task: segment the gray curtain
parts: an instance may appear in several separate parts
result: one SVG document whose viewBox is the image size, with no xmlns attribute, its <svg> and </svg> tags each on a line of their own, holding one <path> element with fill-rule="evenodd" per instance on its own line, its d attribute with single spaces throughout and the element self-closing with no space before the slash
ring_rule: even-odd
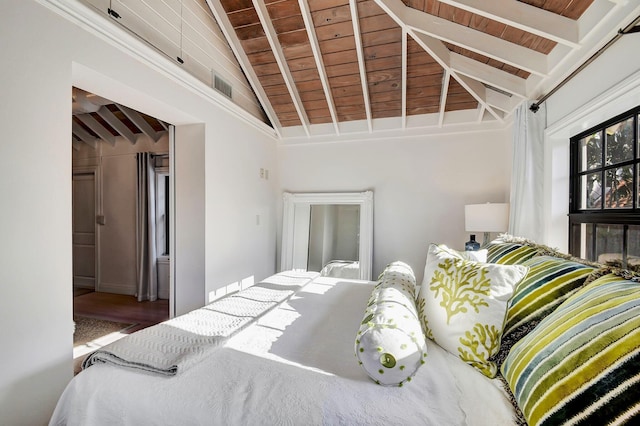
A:
<svg viewBox="0 0 640 426">
<path fill-rule="evenodd" d="M 155 206 L 155 173 L 153 165 L 153 157 L 151 153 L 137 153 L 136 157 L 137 161 L 137 206 L 136 210 L 137 222 L 136 255 L 137 275 L 137 301 L 156 301 L 158 296 L 158 285 L 156 264 L 157 260 L 156 249 Z"/>
</svg>

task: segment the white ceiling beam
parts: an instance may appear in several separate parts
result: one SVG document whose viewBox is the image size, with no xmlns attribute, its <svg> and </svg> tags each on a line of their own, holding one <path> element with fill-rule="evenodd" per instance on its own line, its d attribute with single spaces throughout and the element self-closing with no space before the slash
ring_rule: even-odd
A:
<svg viewBox="0 0 640 426">
<path fill-rule="evenodd" d="M 102 106 L 96 113 L 103 119 L 112 127 L 122 136 L 126 139 L 133 145 L 137 143 L 137 138 L 135 134 L 121 121 L 105 106 Z"/>
<path fill-rule="evenodd" d="M 441 2 L 519 29 L 573 48 L 579 48 L 579 34 L 577 21 L 519 1 L 507 0 L 439 0 Z"/>
<path fill-rule="evenodd" d="M 80 149 L 80 142 L 76 137 L 72 135 L 72 147 L 75 151 L 79 151 Z"/>
<path fill-rule="evenodd" d="M 483 63 L 451 51 L 450 60 L 451 69 L 460 74 L 462 74 L 492 86 L 523 98 L 526 97 L 526 80 L 517 76 Z"/>
<path fill-rule="evenodd" d="M 359 25 L 359 20 L 356 0 L 349 0 L 352 23 L 354 31 L 354 38 L 355 42 L 359 68 L 362 91 L 369 133 L 373 132 L 372 118 L 366 70 L 360 30 Z"/>
<path fill-rule="evenodd" d="M 486 109 L 484 105 L 479 103 L 478 106 L 478 116 L 477 121 L 478 123 L 482 122 L 485 114 Z"/>
<path fill-rule="evenodd" d="M 310 136 L 309 125 L 309 121 L 301 99 L 293 78 L 290 71 L 276 32 L 265 4 L 263 0 L 252 0 L 253 4 L 270 46 L 286 86 L 288 90 L 302 126 L 309 138 Z"/>
<path fill-rule="evenodd" d="M 306 0 L 298 0 L 306 30 L 310 43 L 318 72 L 325 96 L 328 108 L 329 109 L 336 134 L 340 134 L 339 124 L 332 93 L 330 88 L 326 71 L 322 58 L 322 55 L 317 38 L 311 14 Z"/>
<path fill-rule="evenodd" d="M 81 141 L 92 147 L 93 149 L 97 149 L 97 139 L 90 134 L 85 130 L 78 124 L 76 122 L 72 122 L 72 133 Z"/>
<path fill-rule="evenodd" d="M 515 105 L 524 99 L 521 98 L 507 95 L 491 89 L 492 88 L 486 88 L 486 100 L 487 104 L 504 112 L 509 113 L 517 106 Z"/>
<path fill-rule="evenodd" d="M 219 0 L 206 0 L 206 2 L 229 45 L 256 96 L 261 104 L 279 139 L 282 139 L 281 130 L 281 125 L 277 115 L 252 66 L 232 26 L 224 9 Z"/>
<path fill-rule="evenodd" d="M 534 74 L 543 75 L 548 75 L 548 67 L 546 55 L 488 34 L 406 6 L 401 0 L 374 0 L 378 5 L 403 27 L 435 38 L 453 44 Z"/>
<path fill-rule="evenodd" d="M 161 135 L 155 131 L 143 117 L 140 113 L 123 105 L 117 104 L 116 105 L 123 113 L 134 125 L 155 142 L 159 140 Z"/>
<path fill-rule="evenodd" d="M 95 133 L 102 139 L 107 142 L 112 146 L 115 146 L 116 141 L 114 135 L 106 128 L 92 116 L 89 114 L 79 114 L 75 116 L 81 121 L 90 129 Z"/>
<path fill-rule="evenodd" d="M 449 85 L 450 79 L 450 72 L 445 69 L 443 79 L 441 91 L 438 127 L 442 127 L 444 123 L 444 118 L 446 111 L 445 111 Z"/>
<path fill-rule="evenodd" d="M 408 32 L 420 46 L 435 60 L 443 67 L 445 71 L 450 73 L 453 78 L 457 81 L 480 103 L 484 105 L 487 110 L 498 119 L 501 120 L 500 115 L 489 105 L 486 102 L 485 96 L 486 92 L 484 85 L 477 81 L 462 75 L 458 75 L 451 67 L 451 57 L 453 53 L 449 51 L 442 41 L 414 31 Z"/>
</svg>

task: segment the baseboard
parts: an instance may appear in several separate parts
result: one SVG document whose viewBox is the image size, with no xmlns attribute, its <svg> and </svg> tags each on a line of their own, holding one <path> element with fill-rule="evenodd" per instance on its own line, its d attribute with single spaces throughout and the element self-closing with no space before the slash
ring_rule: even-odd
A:
<svg viewBox="0 0 640 426">
<path fill-rule="evenodd" d="M 135 295 L 136 291 L 135 287 L 130 286 L 132 285 L 113 283 L 101 283 L 97 289 L 97 291 L 107 293 L 112 293 L 126 295 L 131 295 L 131 296 Z"/>
</svg>

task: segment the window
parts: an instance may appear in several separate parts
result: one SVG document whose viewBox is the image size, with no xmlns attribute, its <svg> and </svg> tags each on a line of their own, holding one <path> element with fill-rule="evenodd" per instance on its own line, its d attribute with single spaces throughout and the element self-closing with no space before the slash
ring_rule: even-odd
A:
<svg viewBox="0 0 640 426">
<path fill-rule="evenodd" d="M 157 254 L 160 256 L 169 256 L 170 252 L 169 249 L 170 245 L 169 234 L 169 177 L 168 170 L 164 170 L 161 168 L 156 168 L 156 242 Z"/>
<path fill-rule="evenodd" d="M 640 132 L 640 106 L 636 108 L 584 132 L 571 139 L 571 156 L 569 226 L 569 250 L 574 255 L 603 263 L 640 270 L 640 142 L 638 136 Z"/>
</svg>

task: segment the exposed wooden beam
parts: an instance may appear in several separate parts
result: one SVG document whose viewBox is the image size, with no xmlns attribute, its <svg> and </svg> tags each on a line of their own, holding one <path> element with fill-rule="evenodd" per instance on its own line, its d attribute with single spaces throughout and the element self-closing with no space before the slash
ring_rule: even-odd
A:
<svg viewBox="0 0 640 426">
<path fill-rule="evenodd" d="M 328 107 L 330 112 L 336 135 L 340 134 L 339 124 L 331 90 L 329 84 L 322 56 L 309 7 L 306 0 L 298 0 L 307 33 L 310 43 L 316 65 L 318 71 Z"/>
<path fill-rule="evenodd" d="M 443 67 L 445 71 L 450 73 L 453 78 L 457 81 L 480 103 L 484 105 L 488 112 L 501 121 L 501 117 L 491 106 L 486 103 L 486 91 L 484 86 L 478 81 L 463 75 L 458 75 L 451 67 L 451 55 L 454 53 L 449 51 L 442 41 L 418 32 L 412 30 L 408 32 L 412 37 L 439 65 Z"/>
<path fill-rule="evenodd" d="M 531 73 L 542 75 L 548 75 L 548 67 L 546 55 L 488 34 L 406 6 L 401 0 L 374 0 L 379 6 L 404 28 L 430 36 L 443 41 L 448 42 Z"/>
<path fill-rule="evenodd" d="M 517 76 L 459 54 L 451 51 L 450 58 L 450 63 L 451 69 L 458 73 L 469 77 L 523 98 L 526 98 L 526 80 Z"/>
<path fill-rule="evenodd" d="M 501 93 L 490 88 L 487 88 L 486 93 L 485 91 L 487 104 L 504 112 L 510 113 L 522 99 L 518 97 L 505 95 L 504 93 Z"/>
<path fill-rule="evenodd" d="M 123 123 L 105 106 L 102 106 L 96 113 L 103 119 L 112 127 L 122 136 L 126 139 L 133 145 L 137 142 L 137 138 L 135 134 Z"/>
<path fill-rule="evenodd" d="M 92 147 L 93 149 L 97 149 L 97 139 L 90 134 L 85 130 L 78 124 L 76 122 L 72 122 L 72 133 L 81 141 Z"/>
<path fill-rule="evenodd" d="M 80 146 L 81 142 L 77 139 L 76 138 L 76 137 L 72 135 L 72 147 L 75 151 L 79 151 L 80 150 Z"/>
<path fill-rule="evenodd" d="M 577 21 L 519 1 L 507 0 L 440 0 L 441 3 L 445 3 L 450 5 L 510 26 L 539 36 L 573 48 L 579 48 L 579 35 Z"/>
<path fill-rule="evenodd" d="M 356 50 L 358 61 L 363 98 L 366 114 L 369 133 L 373 132 L 371 107 L 370 102 L 367 77 L 364 58 L 360 28 L 359 27 L 359 20 L 356 0 L 349 0 L 352 23 L 354 31 L 354 38 L 356 46 Z"/>
<path fill-rule="evenodd" d="M 75 116 L 81 121 L 90 129 L 95 133 L 102 139 L 110 144 L 110 145 L 115 146 L 116 141 L 114 135 L 92 116 L 89 114 L 79 114 Z"/>
<path fill-rule="evenodd" d="M 268 97 L 261 84 L 234 30 L 224 9 L 219 0 L 205 0 L 237 60 L 251 87 L 256 95 L 273 127 L 274 130 L 279 139 L 281 139 L 281 125 L 277 115 L 270 102 Z"/>
<path fill-rule="evenodd" d="M 444 123 L 445 110 L 449 84 L 450 82 L 450 72 L 445 69 L 443 76 L 442 86 L 441 91 L 438 124 L 439 127 L 442 127 Z"/>
<path fill-rule="evenodd" d="M 309 121 L 301 99 L 293 78 L 290 71 L 275 29 L 265 4 L 263 0 L 252 0 L 252 2 L 264 31 L 279 69 L 292 100 L 303 128 L 308 137 L 310 137 L 309 125 Z"/>
<path fill-rule="evenodd" d="M 123 105 L 117 104 L 116 105 L 129 120 L 131 120 L 134 125 L 155 142 L 159 140 L 161 135 L 156 132 L 148 123 L 142 116 L 140 113 Z"/>
</svg>

